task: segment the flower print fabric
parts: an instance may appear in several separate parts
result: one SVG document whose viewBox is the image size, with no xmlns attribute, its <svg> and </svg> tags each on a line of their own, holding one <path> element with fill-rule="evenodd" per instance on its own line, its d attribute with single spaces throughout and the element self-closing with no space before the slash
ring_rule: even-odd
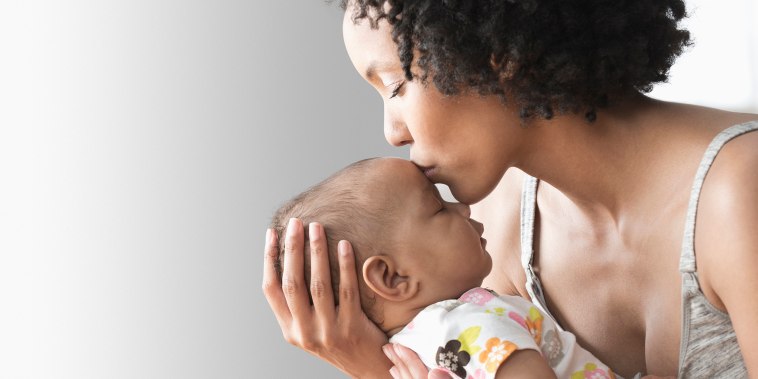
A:
<svg viewBox="0 0 758 379">
<path fill-rule="evenodd" d="M 468 364 L 470 357 L 467 351 L 461 349 L 461 342 L 458 340 L 452 340 L 447 342 L 444 347 L 439 347 L 437 351 L 436 360 L 437 366 L 462 377 L 466 374 L 465 370 L 463 367 Z"/>
<path fill-rule="evenodd" d="M 512 353 L 518 349 L 518 346 L 511 342 L 504 339 L 502 340 L 496 337 L 492 337 L 486 341 L 486 349 L 479 355 L 479 361 L 484 364 L 487 372 L 496 373 L 501 363 L 505 361 Z"/>
<path fill-rule="evenodd" d="M 481 288 L 473 288 L 456 300 L 447 300 L 430 305 L 418 314 L 409 325 L 391 338 L 390 342 L 402 344 L 415 351 L 429 368 L 447 372 L 457 378 L 468 379 L 493 379 L 499 367 L 517 350 L 530 349 L 540 352 L 559 378 L 616 378 L 612 371 L 590 353 L 580 347 L 571 333 L 560 330 L 552 319 L 544 315 L 529 301 L 517 296 L 499 296 L 494 292 Z"/>
<path fill-rule="evenodd" d="M 468 291 L 462 295 L 458 300 L 465 303 L 472 303 L 478 305 L 484 305 L 486 304 L 495 297 L 496 297 L 494 293 L 482 288 L 475 288 Z"/>
</svg>

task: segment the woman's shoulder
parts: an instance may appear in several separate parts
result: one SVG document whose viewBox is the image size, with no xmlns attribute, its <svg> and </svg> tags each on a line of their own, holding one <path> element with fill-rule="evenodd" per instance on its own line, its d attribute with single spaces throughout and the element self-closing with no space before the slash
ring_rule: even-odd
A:
<svg viewBox="0 0 758 379">
<path fill-rule="evenodd" d="M 758 114 L 735 112 L 689 104 L 659 102 L 661 112 L 655 112 L 655 116 L 650 119 L 652 125 L 658 126 L 667 131 L 661 134 L 663 139 L 668 143 L 672 150 L 677 152 L 678 156 L 695 165 L 699 164 L 706 152 L 706 148 L 723 133 L 728 130 L 733 131 L 741 125 L 755 125 L 758 121 Z M 758 152 L 758 135 L 753 132 L 728 141 L 718 152 L 716 159 L 708 175 L 708 181 L 719 172 L 723 170 L 721 166 L 731 166 L 737 164 L 750 164 L 750 158 L 753 152 Z M 745 179 L 738 177 L 732 179 L 741 180 Z"/>
<path fill-rule="evenodd" d="M 710 166 L 704 179 L 698 202 L 698 224 L 712 218 L 722 217 L 728 209 L 743 209 L 747 204 L 743 203 L 749 200 L 754 204 L 758 203 L 749 199 L 757 195 L 758 175 L 758 114 L 737 113 L 705 108 L 703 112 L 696 115 L 701 117 L 701 124 L 709 131 L 702 135 L 703 141 L 708 143 L 708 149 L 701 152 L 701 165 L 710 162 Z M 717 211 L 712 214 L 710 210 Z"/>
<path fill-rule="evenodd" d="M 706 202 L 735 199 L 739 192 L 744 188 L 749 187 L 758 180 L 758 132 L 758 115 L 754 114 L 740 113 L 738 114 L 731 114 L 723 120 L 712 124 L 717 132 L 710 142 L 708 150 L 703 152 L 704 158 L 708 155 L 712 156 L 713 160 L 703 184 L 704 190 L 701 196 L 701 201 Z"/>
<path fill-rule="evenodd" d="M 711 150 L 709 154 L 717 153 L 705 177 L 699 197 L 696 219 L 695 247 L 697 268 L 701 281 L 701 287 L 711 302 L 723 311 L 726 307 L 718 290 L 724 283 L 733 282 L 734 270 L 738 267 L 755 267 L 750 274 L 758 274 L 758 266 L 754 266 L 758 259 L 758 239 L 753 230 L 758 223 L 758 115 L 743 114 L 729 121 L 719 133 L 728 139 L 719 151 Z"/>
<path fill-rule="evenodd" d="M 709 155 L 713 157 L 712 164 L 707 172 L 700 197 L 700 204 L 705 208 L 715 206 L 722 212 L 735 207 L 741 209 L 748 204 L 741 203 L 748 200 L 754 204 L 758 204 L 754 198 L 758 196 L 758 145 L 758 115 L 746 114 L 742 114 L 727 121 L 712 142 L 704 156 Z"/>
</svg>

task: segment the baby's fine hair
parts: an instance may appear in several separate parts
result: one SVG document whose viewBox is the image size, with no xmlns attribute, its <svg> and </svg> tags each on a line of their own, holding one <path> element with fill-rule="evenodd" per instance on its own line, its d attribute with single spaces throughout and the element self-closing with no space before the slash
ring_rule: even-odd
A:
<svg viewBox="0 0 758 379">
<path fill-rule="evenodd" d="M 338 242 L 343 239 L 350 242 L 355 255 L 356 271 L 360 278 L 363 261 L 380 250 L 386 224 L 384 218 L 388 211 L 380 204 L 373 204 L 364 191 L 371 185 L 366 180 L 376 158 L 370 158 L 353 163 L 288 201 L 277 210 L 272 218 L 271 226 L 279 237 L 279 254 L 276 267 L 281 279 L 283 272 L 284 259 L 288 247 L 285 238 L 288 221 L 292 218 L 299 218 L 305 227 L 304 236 L 304 271 L 306 284 L 311 288 L 309 295 L 324 288 L 322 285 L 312 285 L 310 278 L 310 251 L 308 231 L 308 223 L 317 222 L 323 226 L 327 239 L 331 281 L 336 305 L 339 300 L 339 267 L 337 255 Z M 361 291 L 361 303 L 365 311 L 374 302 L 364 295 L 365 291 Z"/>
</svg>

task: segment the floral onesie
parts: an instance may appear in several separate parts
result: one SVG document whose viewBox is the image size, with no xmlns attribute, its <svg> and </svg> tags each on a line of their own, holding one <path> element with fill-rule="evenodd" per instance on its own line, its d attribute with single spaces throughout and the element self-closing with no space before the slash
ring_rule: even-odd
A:
<svg viewBox="0 0 758 379">
<path fill-rule="evenodd" d="M 573 334 L 560 330 L 550 318 L 544 316 L 532 303 L 518 296 L 499 296 L 495 293 L 482 288 L 475 288 L 468 291 L 457 300 L 446 300 L 428 306 L 398 333 L 391 338 L 391 342 L 401 344 L 415 351 L 428 368 L 442 368 L 462 379 L 477 379 L 494 378 L 498 368 L 515 350 L 530 349 L 539 351 L 559 378 L 577 379 L 581 378 L 604 379 L 616 378 L 609 368 L 577 344 Z"/>
</svg>

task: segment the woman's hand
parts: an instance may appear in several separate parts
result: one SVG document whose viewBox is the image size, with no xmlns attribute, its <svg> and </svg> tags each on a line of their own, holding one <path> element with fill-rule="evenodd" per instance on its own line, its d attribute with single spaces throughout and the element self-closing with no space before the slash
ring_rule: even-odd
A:
<svg viewBox="0 0 758 379">
<path fill-rule="evenodd" d="M 394 366 L 390 369 L 390 373 L 394 379 L 451 379 L 454 377 L 446 371 L 441 369 L 433 369 L 430 372 L 414 351 L 398 344 L 388 344 L 383 347 L 384 352 L 392 362 Z"/>
<path fill-rule="evenodd" d="M 358 283 L 353 251 L 348 241 L 339 241 L 338 250 L 340 273 L 339 306 L 335 307 L 331 278 L 327 245 L 323 227 L 316 223 L 310 223 L 309 228 L 311 269 L 310 291 L 313 302 L 311 306 L 304 278 L 304 230 L 300 219 L 291 219 L 287 228 L 282 279 L 278 276 L 275 264 L 279 255 L 278 238 L 272 229 L 267 230 L 262 290 L 277 319 L 286 341 L 311 353 L 335 366 L 350 376 L 364 378 L 388 378 L 391 365 L 382 352 L 381 346 L 387 343 L 386 335 L 371 321 L 361 309 Z"/>
</svg>

